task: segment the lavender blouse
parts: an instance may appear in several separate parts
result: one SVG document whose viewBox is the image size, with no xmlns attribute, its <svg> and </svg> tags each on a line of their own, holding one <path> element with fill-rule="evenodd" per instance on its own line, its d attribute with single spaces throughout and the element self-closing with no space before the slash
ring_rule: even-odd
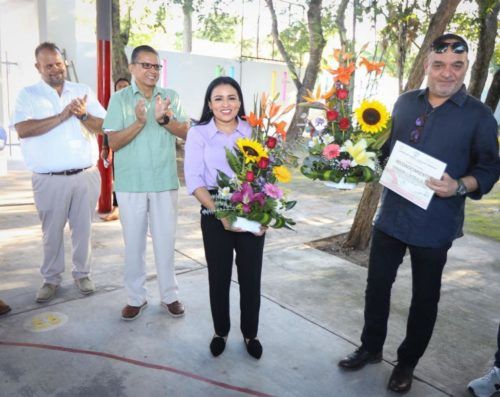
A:
<svg viewBox="0 0 500 397">
<path fill-rule="evenodd" d="M 212 189 L 216 188 L 217 171 L 220 170 L 230 177 L 234 175 L 226 160 L 225 148 L 233 149 L 238 138 L 251 137 L 251 127 L 244 121 L 238 118 L 238 125 L 234 131 L 229 135 L 219 131 L 216 126 L 213 117 L 208 124 L 202 125 L 195 125 L 190 128 L 186 141 L 185 148 L 185 155 L 184 170 L 186 185 L 189 194 L 193 194 L 196 189 L 200 187 L 205 187 L 208 189 Z"/>
</svg>

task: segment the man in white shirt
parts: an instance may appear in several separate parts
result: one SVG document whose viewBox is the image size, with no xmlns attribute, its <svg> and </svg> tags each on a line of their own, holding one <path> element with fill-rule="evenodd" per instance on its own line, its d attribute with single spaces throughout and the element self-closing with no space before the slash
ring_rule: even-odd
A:
<svg viewBox="0 0 500 397">
<path fill-rule="evenodd" d="M 73 269 L 72 274 L 81 293 L 88 294 L 95 291 L 94 282 L 90 279 L 91 233 L 91 223 L 99 194 L 100 174 L 95 166 L 98 158 L 98 149 L 96 135 L 101 132 L 103 119 L 106 113 L 89 87 L 83 84 L 66 81 L 67 71 L 59 49 L 55 44 L 46 42 L 39 45 L 35 51 L 36 62 L 35 66 L 43 79 L 37 84 L 23 88 L 17 98 L 13 121 L 15 127 L 21 140 L 21 147 L 27 167 L 33 172 L 32 181 L 35 204 L 42 224 L 44 253 L 41 271 L 44 282 L 36 297 L 36 302 L 46 302 L 54 297 L 56 289 L 61 282 L 64 269 L 64 253 L 63 230 L 68 220 L 71 232 Z"/>
</svg>

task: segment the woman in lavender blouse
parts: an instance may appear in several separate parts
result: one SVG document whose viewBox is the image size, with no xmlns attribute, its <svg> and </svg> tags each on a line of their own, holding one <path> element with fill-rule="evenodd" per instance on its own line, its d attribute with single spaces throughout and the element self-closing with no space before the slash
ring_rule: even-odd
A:
<svg viewBox="0 0 500 397">
<path fill-rule="evenodd" d="M 201 227 L 208 270 L 210 302 L 215 333 L 210 344 L 210 350 L 215 357 L 224 351 L 230 327 L 230 305 L 229 301 L 233 255 L 234 251 L 240 292 L 241 329 L 248 354 L 258 359 L 262 356 L 262 346 L 257 338 L 260 304 L 260 295 L 261 273 L 265 235 L 265 228 L 255 234 L 232 228 L 227 219 L 218 220 L 214 215 L 215 204 L 212 195 L 217 194 L 217 169 L 231 176 L 235 175 L 226 161 L 225 148 L 233 149 L 237 139 L 251 136 L 251 127 L 241 118 L 245 113 L 241 88 L 235 80 L 229 77 L 219 77 L 211 82 L 206 92 L 202 114 L 198 123 L 189 130 L 185 148 L 185 179 L 189 194 L 193 194 L 201 204 Z"/>
</svg>

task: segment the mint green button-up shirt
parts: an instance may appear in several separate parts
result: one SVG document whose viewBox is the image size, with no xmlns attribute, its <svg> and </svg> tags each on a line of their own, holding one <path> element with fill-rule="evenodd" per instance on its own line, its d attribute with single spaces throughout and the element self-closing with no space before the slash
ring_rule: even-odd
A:
<svg viewBox="0 0 500 397">
<path fill-rule="evenodd" d="M 156 122 L 154 112 L 156 95 L 160 95 L 162 99 L 170 98 L 171 103 L 170 107 L 178 121 L 185 121 L 187 118 L 182 109 L 178 94 L 174 90 L 155 87 L 151 99 L 147 100 L 133 81 L 132 85 L 113 94 L 108 105 L 107 114 L 104 120 L 103 127 L 105 132 L 120 131 L 131 125 L 136 119 L 135 110 L 136 103 L 142 98 L 146 101 L 145 105 L 147 110 L 147 122 L 138 135 L 130 142 L 114 154 L 114 169 L 115 177 L 114 190 L 120 192 L 156 192 L 179 189 L 179 182 L 177 172 L 175 142 L 176 137 L 170 133 Z"/>
</svg>

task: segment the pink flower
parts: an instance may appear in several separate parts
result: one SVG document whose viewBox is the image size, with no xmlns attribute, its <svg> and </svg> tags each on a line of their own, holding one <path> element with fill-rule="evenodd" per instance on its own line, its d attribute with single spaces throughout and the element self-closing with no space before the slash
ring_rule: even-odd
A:
<svg viewBox="0 0 500 397">
<path fill-rule="evenodd" d="M 277 199 L 281 199 L 283 195 L 282 191 L 276 186 L 270 183 L 266 183 L 264 186 L 264 191 L 266 195 L 272 198 Z"/>
<path fill-rule="evenodd" d="M 349 169 L 351 165 L 351 161 L 348 159 L 344 159 L 340 161 L 340 168 L 344 170 L 345 170 Z"/>
<path fill-rule="evenodd" d="M 242 203 L 243 212 L 248 213 L 251 211 L 251 204 L 254 202 L 258 202 L 262 207 L 265 202 L 265 195 L 262 193 L 254 193 L 254 192 L 251 186 L 248 182 L 244 182 L 240 191 L 236 191 L 232 194 L 231 198 L 231 202 L 236 203 Z"/>
<path fill-rule="evenodd" d="M 322 153 L 325 158 L 329 160 L 331 160 L 339 156 L 340 154 L 340 146 L 336 144 L 330 144 L 326 146 L 325 147 Z"/>
</svg>

